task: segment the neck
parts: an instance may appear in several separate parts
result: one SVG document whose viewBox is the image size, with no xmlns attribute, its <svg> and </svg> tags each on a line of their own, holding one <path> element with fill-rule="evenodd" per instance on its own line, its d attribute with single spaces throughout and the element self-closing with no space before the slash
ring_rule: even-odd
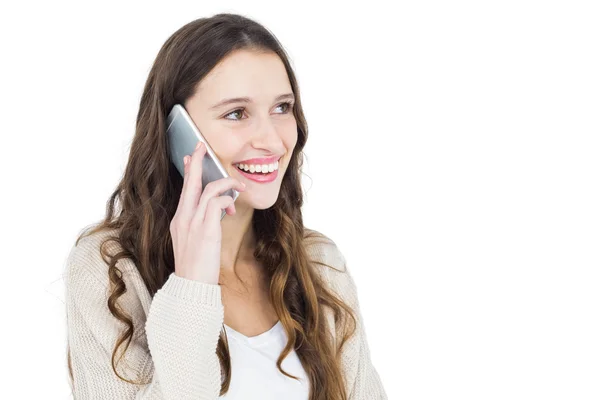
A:
<svg viewBox="0 0 600 400">
<path fill-rule="evenodd" d="M 254 211 L 254 208 L 245 206 L 240 203 L 236 205 L 236 215 L 226 215 L 221 222 L 222 235 L 221 250 L 221 269 L 225 272 L 233 272 L 237 261 L 252 260 L 255 247 L 255 239 L 251 224 Z"/>
</svg>

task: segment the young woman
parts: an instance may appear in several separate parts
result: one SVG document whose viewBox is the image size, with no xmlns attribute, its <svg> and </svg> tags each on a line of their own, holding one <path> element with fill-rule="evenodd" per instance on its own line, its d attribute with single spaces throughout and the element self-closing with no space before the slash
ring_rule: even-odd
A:
<svg viewBox="0 0 600 400">
<path fill-rule="evenodd" d="M 78 399 L 328 399 L 387 399 L 384 389 L 370 357 L 354 281 L 337 246 L 329 237 L 303 226 L 301 178 L 302 154 L 308 134 L 296 78 L 281 44 L 265 27 L 241 15 L 221 14 L 191 22 L 174 33 L 161 48 L 148 77 L 141 100 L 135 134 L 123 178 L 109 200 L 105 220 L 81 235 L 70 252 L 65 272 L 68 338 L 68 363 L 74 397 Z M 206 150 L 202 145 L 186 158 L 183 178 L 169 159 L 165 120 L 174 104 L 182 104 L 231 176 L 211 183 L 202 190 L 202 160 Z M 220 194 L 232 187 L 241 193 L 236 200 Z M 222 209 L 228 214 L 220 221 Z"/>
</svg>

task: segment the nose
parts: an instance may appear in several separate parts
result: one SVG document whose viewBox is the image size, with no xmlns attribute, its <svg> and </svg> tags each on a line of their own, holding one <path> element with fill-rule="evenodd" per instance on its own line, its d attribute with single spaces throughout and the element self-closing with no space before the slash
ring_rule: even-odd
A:
<svg viewBox="0 0 600 400">
<path fill-rule="evenodd" d="M 275 153 L 282 152 L 284 145 L 279 131 L 276 124 L 268 117 L 261 120 L 252 136 L 252 143 L 253 147 L 267 149 Z"/>
</svg>

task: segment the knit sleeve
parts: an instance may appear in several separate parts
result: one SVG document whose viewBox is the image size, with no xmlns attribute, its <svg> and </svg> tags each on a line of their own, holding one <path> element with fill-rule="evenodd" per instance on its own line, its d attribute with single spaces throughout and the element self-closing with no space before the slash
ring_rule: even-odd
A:
<svg viewBox="0 0 600 400">
<path fill-rule="evenodd" d="M 163 287 L 154 296 L 146 324 L 146 330 L 149 347 L 155 367 L 155 375 L 162 384 L 165 399 L 181 400 L 194 399 L 217 399 L 221 388 L 221 373 L 219 360 L 216 353 L 219 335 L 224 318 L 224 310 L 221 300 L 221 289 L 219 285 L 200 282 L 180 277 L 172 273 Z"/>
<path fill-rule="evenodd" d="M 109 283 L 106 272 L 108 268 L 93 251 L 98 251 L 86 242 L 73 249 L 69 256 L 64 274 L 67 321 L 67 335 L 73 375 L 73 394 L 75 399 L 130 399 L 135 400 L 208 399 L 213 400 L 218 398 L 221 384 L 220 367 L 216 352 L 217 342 L 223 319 L 220 286 L 185 279 L 171 274 L 162 288 L 157 291 L 146 316 L 137 293 L 139 286 L 133 284 L 132 271 L 122 267 L 122 276 L 127 289 L 117 302 L 117 308 L 132 318 L 134 326 L 134 335 L 121 361 L 116 363 L 117 370 L 121 376 L 138 384 L 129 383 L 116 376 L 111 361 L 113 350 L 119 336 L 127 329 L 126 325 L 113 316 L 108 307 Z M 125 342 L 117 352 L 117 361 L 124 348 Z"/>
</svg>

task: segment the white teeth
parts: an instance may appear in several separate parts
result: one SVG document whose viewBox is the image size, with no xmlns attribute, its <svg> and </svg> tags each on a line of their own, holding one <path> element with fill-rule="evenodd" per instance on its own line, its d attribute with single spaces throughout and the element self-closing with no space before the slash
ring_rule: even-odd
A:
<svg viewBox="0 0 600 400">
<path fill-rule="evenodd" d="M 236 164 L 236 167 L 240 169 L 245 171 L 249 171 L 251 173 L 259 173 L 257 172 L 264 173 L 269 173 L 278 170 L 279 164 L 278 160 L 274 163 L 270 164 L 256 165 L 240 164 Z"/>
</svg>

